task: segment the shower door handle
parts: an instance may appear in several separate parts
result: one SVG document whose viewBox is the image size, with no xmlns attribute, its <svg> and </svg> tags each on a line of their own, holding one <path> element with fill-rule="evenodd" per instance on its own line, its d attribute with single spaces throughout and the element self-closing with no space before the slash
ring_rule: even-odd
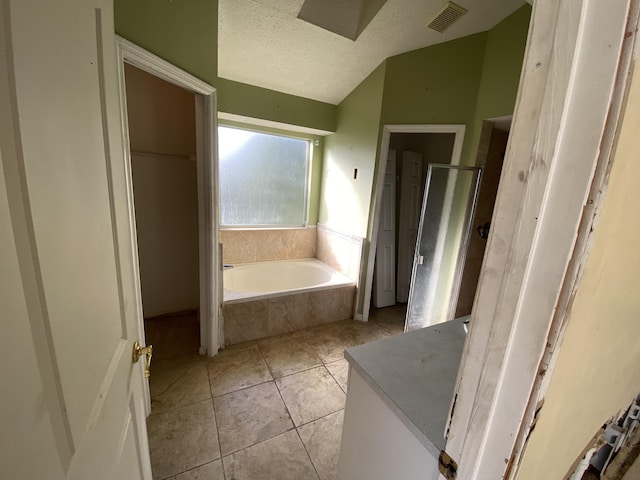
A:
<svg viewBox="0 0 640 480">
<path fill-rule="evenodd" d="M 424 256 L 420 255 L 417 255 L 416 260 L 416 261 L 418 265 L 422 265 L 424 262 Z"/>
</svg>

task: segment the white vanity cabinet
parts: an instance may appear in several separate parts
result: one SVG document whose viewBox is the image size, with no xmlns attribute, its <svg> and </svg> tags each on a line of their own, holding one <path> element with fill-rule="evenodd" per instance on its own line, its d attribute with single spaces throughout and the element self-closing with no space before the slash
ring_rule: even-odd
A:
<svg viewBox="0 0 640 480">
<path fill-rule="evenodd" d="M 345 356 L 349 363 L 349 383 L 343 429 L 339 469 L 339 480 L 435 480 L 439 478 L 438 465 L 439 452 L 445 448 L 444 434 L 449 413 L 465 337 L 464 318 L 445 323 L 395 336 L 346 350 Z"/>
</svg>

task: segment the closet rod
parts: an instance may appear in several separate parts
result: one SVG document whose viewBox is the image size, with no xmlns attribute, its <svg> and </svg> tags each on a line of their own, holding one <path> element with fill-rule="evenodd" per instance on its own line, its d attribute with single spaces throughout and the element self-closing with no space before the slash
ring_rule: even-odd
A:
<svg viewBox="0 0 640 480">
<path fill-rule="evenodd" d="M 132 157 L 133 155 L 141 156 L 171 158 L 187 159 L 191 159 L 195 160 L 195 155 L 175 154 L 152 152 L 132 150 L 130 153 Z"/>
</svg>

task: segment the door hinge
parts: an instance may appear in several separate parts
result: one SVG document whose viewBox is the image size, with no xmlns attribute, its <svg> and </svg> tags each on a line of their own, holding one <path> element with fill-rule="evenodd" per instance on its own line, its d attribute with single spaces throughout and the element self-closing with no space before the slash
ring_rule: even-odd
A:
<svg viewBox="0 0 640 480">
<path fill-rule="evenodd" d="M 443 450 L 440 452 L 438 464 L 439 471 L 445 479 L 450 480 L 455 480 L 457 476 L 457 470 L 458 466 L 456 462 Z"/>
</svg>

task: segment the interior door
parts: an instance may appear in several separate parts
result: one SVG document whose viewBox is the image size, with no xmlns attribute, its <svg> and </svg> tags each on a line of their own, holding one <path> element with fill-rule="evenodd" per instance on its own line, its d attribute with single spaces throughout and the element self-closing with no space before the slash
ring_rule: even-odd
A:
<svg viewBox="0 0 640 480">
<path fill-rule="evenodd" d="M 423 171 L 423 155 L 405 150 L 402 155 L 402 173 L 400 207 L 399 214 L 397 284 L 397 301 L 401 303 L 407 302 L 409 295 L 413 257 L 420 219 L 420 208 L 422 203 L 424 182 Z"/>
<path fill-rule="evenodd" d="M 395 273 L 395 210 L 396 203 L 395 199 L 396 193 L 396 150 L 389 150 L 386 167 L 377 241 L 373 299 L 374 307 L 379 308 L 394 305 L 396 300 Z"/>
<path fill-rule="evenodd" d="M 134 311 L 131 271 L 127 270 L 131 253 L 126 247 L 131 232 L 118 228 L 128 223 L 117 220 L 126 210 L 126 200 L 117 194 L 124 192 L 123 150 L 118 99 L 112 0 L 16 0 L 3 3 L 0 16 L 3 33 L 0 43 L 0 86 L 2 130 L 2 168 L 7 175 L 1 208 L 10 211 L 11 225 L 3 244 L 12 243 L 21 282 L 15 285 L 25 304 L 24 322 L 4 334 L 11 337 L 27 323 L 30 334 L 22 348 L 5 351 L 2 364 L 10 364 L 20 377 L 33 377 L 41 387 L 21 401 L 33 408 L 8 412 L 15 417 L 2 437 L 11 438 L 12 462 L 1 461 L 6 478 L 87 479 L 91 478 L 150 479 L 143 393 L 143 362 L 132 364 L 133 341 L 140 338 L 139 312 Z M 12 397 L 31 393 L 12 388 Z M 23 352 L 29 353 L 29 362 L 21 363 Z"/>
<path fill-rule="evenodd" d="M 481 173 L 481 167 L 463 167 L 440 164 L 428 164 L 423 203 L 414 257 L 410 292 L 405 325 L 406 332 L 453 319 L 455 312 L 471 225 L 478 196 Z"/>
</svg>

